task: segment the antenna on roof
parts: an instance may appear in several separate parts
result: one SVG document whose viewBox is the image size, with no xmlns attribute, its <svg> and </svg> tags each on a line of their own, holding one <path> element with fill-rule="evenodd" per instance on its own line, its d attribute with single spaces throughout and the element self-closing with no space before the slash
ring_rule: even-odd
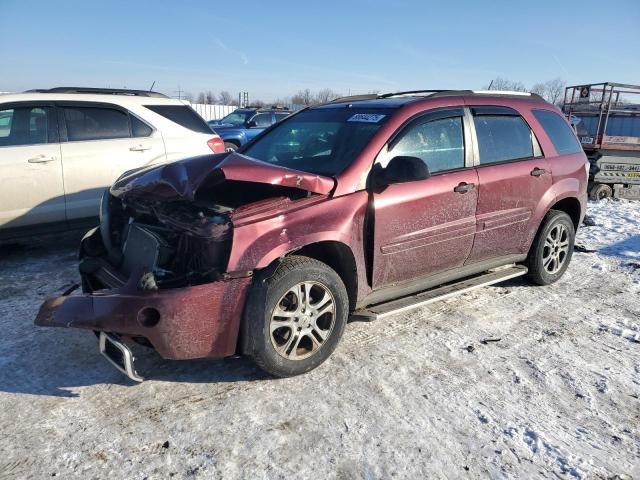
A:
<svg viewBox="0 0 640 480">
<path fill-rule="evenodd" d="M 492 79 L 487 89 L 487 90 L 491 90 L 492 85 L 494 81 L 494 79 Z"/>
<path fill-rule="evenodd" d="M 153 91 L 153 88 L 156 82 L 155 80 L 154 80 L 149 90 L 149 91 Z"/>
</svg>

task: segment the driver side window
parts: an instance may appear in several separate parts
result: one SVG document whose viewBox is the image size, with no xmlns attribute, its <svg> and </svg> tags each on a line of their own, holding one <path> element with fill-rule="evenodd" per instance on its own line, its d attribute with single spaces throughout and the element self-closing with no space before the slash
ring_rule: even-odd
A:
<svg viewBox="0 0 640 480">
<path fill-rule="evenodd" d="M 431 174 L 444 171 L 464 168 L 464 146 L 462 117 L 457 116 L 420 122 L 419 120 L 405 129 L 388 153 L 387 162 L 394 157 L 401 156 L 417 157 L 426 164 Z"/>
</svg>

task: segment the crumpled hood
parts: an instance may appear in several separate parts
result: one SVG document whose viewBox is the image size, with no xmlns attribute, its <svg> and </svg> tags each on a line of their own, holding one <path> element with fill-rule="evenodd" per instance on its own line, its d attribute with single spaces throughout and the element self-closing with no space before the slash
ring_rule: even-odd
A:
<svg viewBox="0 0 640 480">
<path fill-rule="evenodd" d="M 135 197 L 152 198 L 165 201 L 182 199 L 193 200 L 198 189 L 206 180 L 222 181 L 231 180 L 276 185 L 295 188 L 314 193 L 327 195 L 334 187 L 335 183 L 333 178 L 299 171 L 266 163 L 237 153 L 230 153 L 218 155 L 206 155 L 134 171 L 119 178 L 110 189 L 111 194 L 118 198 Z"/>
</svg>

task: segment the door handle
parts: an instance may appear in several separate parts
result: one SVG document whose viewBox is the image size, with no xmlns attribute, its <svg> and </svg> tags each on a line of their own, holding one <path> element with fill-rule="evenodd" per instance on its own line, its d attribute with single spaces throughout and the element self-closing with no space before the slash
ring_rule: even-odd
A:
<svg viewBox="0 0 640 480">
<path fill-rule="evenodd" d="M 149 150 L 153 147 L 150 145 L 139 144 L 139 145 L 132 146 L 129 150 L 132 151 L 142 151 Z"/>
<path fill-rule="evenodd" d="M 456 186 L 453 190 L 454 192 L 463 194 L 475 188 L 475 183 L 470 183 L 462 182 Z"/>
<path fill-rule="evenodd" d="M 546 170 L 541 168 L 535 167 L 530 173 L 531 176 L 538 177 L 546 173 Z"/>
<path fill-rule="evenodd" d="M 47 162 L 55 161 L 57 157 L 55 156 L 47 156 L 43 154 L 32 157 L 28 159 L 28 163 L 49 163 Z"/>
</svg>

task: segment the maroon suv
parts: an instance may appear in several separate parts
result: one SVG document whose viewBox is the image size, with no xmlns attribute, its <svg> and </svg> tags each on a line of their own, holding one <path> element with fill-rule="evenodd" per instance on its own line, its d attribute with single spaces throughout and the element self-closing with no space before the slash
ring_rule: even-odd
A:
<svg viewBox="0 0 640 480">
<path fill-rule="evenodd" d="M 526 274 L 535 284 L 550 284 L 563 275 L 571 259 L 575 233 L 585 212 L 588 162 L 573 132 L 558 109 L 535 95 L 468 91 L 421 91 L 345 98 L 303 110 L 268 129 L 237 152 L 204 156 L 126 173 L 106 192 L 102 202 L 100 226 L 87 233 L 81 244 L 80 261 L 83 295 L 67 295 L 44 302 L 35 324 L 82 328 L 97 332 L 101 350 L 117 368 L 138 381 L 129 345 L 136 343 L 152 347 L 163 357 L 173 359 L 246 355 L 271 374 L 286 376 L 306 372 L 322 363 L 336 348 L 349 317 L 372 320 L 483 285 Z"/>
</svg>

